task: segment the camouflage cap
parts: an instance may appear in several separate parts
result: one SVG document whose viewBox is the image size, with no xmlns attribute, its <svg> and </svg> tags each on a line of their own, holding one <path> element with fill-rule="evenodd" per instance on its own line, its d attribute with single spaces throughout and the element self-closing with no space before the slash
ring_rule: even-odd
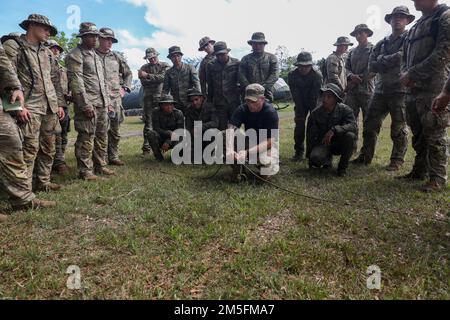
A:
<svg viewBox="0 0 450 320">
<path fill-rule="evenodd" d="M 218 41 L 214 46 L 214 53 L 215 55 L 228 53 L 232 50 L 228 48 L 226 43 L 222 41 Z"/>
<path fill-rule="evenodd" d="M 385 17 L 385 21 L 390 24 L 393 16 L 396 15 L 404 15 L 408 17 L 409 21 L 408 25 L 409 24 L 411 23 L 415 20 L 415 16 L 411 14 L 408 7 L 406 6 L 399 6 L 394 8 L 391 14 L 387 14 Z"/>
<path fill-rule="evenodd" d="M 216 42 L 217 41 L 210 39 L 212 38 L 205 36 L 207 37 L 203 37 L 199 42 L 199 51 L 203 51 L 208 44 L 210 43 L 214 45 Z"/>
<path fill-rule="evenodd" d="M 342 36 L 343 37 L 339 37 L 334 45 L 335 46 L 344 45 L 353 46 L 353 44 L 348 37 Z"/>
<path fill-rule="evenodd" d="M 268 43 L 265 38 L 265 34 L 261 32 L 257 32 L 253 34 L 251 40 L 248 41 L 248 44 L 251 45 L 254 43 L 262 43 L 267 45 Z"/>
<path fill-rule="evenodd" d="M 160 106 L 164 104 L 175 104 L 176 102 L 173 97 L 172 95 L 168 94 L 167 95 L 163 95 L 160 100 L 159 103 Z"/>
<path fill-rule="evenodd" d="M 169 48 L 169 53 L 167 57 L 169 59 L 171 59 L 173 55 L 178 53 L 179 54 L 183 55 L 183 54 L 180 47 L 178 46 L 173 46 Z"/>
<path fill-rule="evenodd" d="M 297 60 L 294 64 L 296 66 L 311 66 L 314 64 L 312 54 L 308 52 L 302 52 L 298 55 Z"/>
<path fill-rule="evenodd" d="M 47 17 L 39 14 L 30 14 L 28 18 L 19 24 L 19 26 L 25 30 L 28 30 L 30 23 L 34 23 L 46 26 L 50 28 L 50 35 L 52 36 L 56 36 L 58 32 L 56 28 Z"/>
<path fill-rule="evenodd" d="M 329 83 L 325 85 L 324 85 L 320 90 L 322 94 L 326 92 L 330 92 L 334 94 L 339 102 L 343 102 L 343 92 L 341 88 L 337 85 L 333 83 Z"/>
<path fill-rule="evenodd" d="M 102 28 L 98 31 L 100 32 L 100 37 L 106 39 L 112 39 L 113 44 L 114 43 L 118 43 L 118 41 L 115 37 L 115 34 L 113 30 L 109 28 Z"/>
<path fill-rule="evenodd" d="M 204 96 L 204 94 L 199 90 L 195 88 L 191 88 L 193 89 L 189 89 L 187 93 L 187 96 L 190 97 Z"/>
<path fill-rule="evenodd" d="M 159 52 L 157 52 L 157 50 L 153 48 L 149 48 L 147 49 L 146 49 L 145 53 L 145 57 L 142 59 L 149 59 L 159 56 Z"/>
<path fill-rule="evenodd" d="M 361 24 L 357 25 L 352 33 L 349 34 L 353 37 L 354 37 L 358 34 L 356 33 L 363 31 L 367 33 L 369 38 L 370 37 L 373 36 L 374 32 L 366 25 L 368 24 Z"/>
<path fill-rule="evenodd" d="M 21 37 L 22 34 L 18 32 L 12 32 L 14 33 L 10 33 L 7 35 L 2 36 L 0 40 L 3 45 L 6 41 L 7 41 L 11 39 L 16 39 L 20 37 Z"/>
<path fill-rule="evenodd" d="M 64 52 L 64 49 L 60 46 L 56 40 L 50 39 L 52 40 L 48 40 L 45 45 L 49 48 L 51 49 L 52 48 L 57 47 L 60 51 L 61 53 Z"/>
<path fill-rule="evenodd" d="M 249 100 L 255 102 L 259 100 L 260 98 L 264 98 L 265 96 L 265 89 L 262 85 L 255 83 L 257 84 L 250 84 L 250 85 L 246 87 L 245 94 L 245 100 Z"/>
<path fill-rule="evenodd" d="M 76 36 L 80 38 L 87 35 L 94 35 L 99 36 L 100 34 L 98 30 L 96 25 L 93 23 L 88 22 L 84 22 L 80 24 L 79 34 Z"/>
</svg>

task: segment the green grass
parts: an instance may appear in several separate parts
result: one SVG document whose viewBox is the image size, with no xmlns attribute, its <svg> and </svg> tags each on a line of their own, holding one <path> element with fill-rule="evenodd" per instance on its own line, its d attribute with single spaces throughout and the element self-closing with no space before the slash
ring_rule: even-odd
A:
<svg viewBox="0 0 450 320">
<path fill-rule="evenodd" d="M 141 138 L 135 137 L 122 141 L 121 150 L 128 167 L 118 169 L 118 176 L 101 183 L 87 183 L 75 179 L 75 168 L 68 177 L 55 179 L 66 186 L 62 192 L 38 195 L 43 198 L 60 201 L 57 209 L 16 214 L 0 227 L 0 298 L 39 299 L 270 299 L 449 299 L 450 190 L 434 195 L 424 195 L 418 191 L 419 184 L 396 181 L 384 168 L 388 163 L 391 145 L 388 128 L 383 130 L 374 165 L 368 168 L 351 166 L 349 177 L 338 179 L 331 173 L 309 172 L 304 164 L 293 164 L 289 160 L 293 152 L 293 119 L 282 119 L 282 171 L 273 181 L 293 191 L 340 202 L 350 201 L 350 206 L 316 202 L 275 189 L 267 185 L 233 184 L 223 181 L 230 169 L 225 167 L 213 180 L 199 179 L 213 174 L 217 167 L 177 167 L 168 162 L 160 164 L 153 160 L 140 158 Z M 73 291 L 66 288 L 67 269 L 71 264 L 81 267 L 83 290 Z M 380 291 L 367 290 L 366 271 L 370 265 L 378 265 L 382 272 L 382 287 Z M 143 124 L 136 117 L 126 120 L 123 132 L 140 132 Z M 401 175 L 410 169 L 413 153 L 410 149 Z M 70 167 L 75 167 L 72 147 L 68 153 Z"/>
</svg>

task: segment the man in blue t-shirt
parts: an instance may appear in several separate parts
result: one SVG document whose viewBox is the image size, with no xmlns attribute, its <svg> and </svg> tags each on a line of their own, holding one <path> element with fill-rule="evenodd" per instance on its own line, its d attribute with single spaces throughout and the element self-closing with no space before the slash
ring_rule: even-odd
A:
<svg viewBox="0 0 450 320">
<path fill-rule="evenodd" d="M 258 172 L 261 177 L 268 178 L 278 173 L 279 169 L 278 147 L 279 125 L 279 118 L 277 113 L 272 104 L 266 101 L 264 87 L 258 84 L 251 84 L 246 88 L 245 103 L 238 108 L 233 114 L 229 123 L 229 128 L 226 135 L 227 163 L 233 162 L 238 165 L 234 167 L 235 173 L 241 176 L 245 170 L 243 164 L 257 165 Z M 239 129 L 244 126 L 245 132 L 245 136 L 239 135 Z M 234 142 L 237 136 L 237 144 Z"/>
</svg>

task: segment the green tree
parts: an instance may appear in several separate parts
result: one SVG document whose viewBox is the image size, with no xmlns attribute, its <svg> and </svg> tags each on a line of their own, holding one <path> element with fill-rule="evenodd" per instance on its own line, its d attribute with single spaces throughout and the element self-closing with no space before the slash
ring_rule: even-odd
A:
<svg viewBox="0 0 450 320">
<path fill-rule="evenodd" d="M 287 83 L 288 79 L 288 76 L 289 72 L 293 70 L 295 68 L 294 64 L 296 60 L 296 57 L 292 56 L 290 56 L 289 52 L 286 46 L 279 46 L 276 50 L 275 54 L 277 57 L 279 62 L 280 68 L 280 77 L 284 79 Z"/>
</svg>

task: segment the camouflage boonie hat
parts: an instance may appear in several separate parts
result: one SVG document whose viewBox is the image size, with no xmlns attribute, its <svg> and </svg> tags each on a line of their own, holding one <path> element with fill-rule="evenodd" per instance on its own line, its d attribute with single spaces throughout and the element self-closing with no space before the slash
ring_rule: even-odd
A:
<svg viewBox="0 0 450 320">
<path fill-rule="evenodd" d="M 409 21 L 408 25 L 409 24 L 411 23 L 415 20 L 415 16 L 411 14 L 408 7 L 404 6 L 399 6 L 394 8 L 391 14 L 387 14 L 385 17 L 385 21 L 389 24 L 390 24 L 393 16 L 396 15 L 404 15 L 408 17 Z"/>
<path fill-rule="evenodd" d="M 254 43 L 262 43 L 267 45 L 268 43 L 265 38 L 265 34 L 261 32 L 257 32 L 253 34 L 251 40 L 248 41 L 248 44 L 251 45 Z"/>
<path fill-rule="evenodd" d="M 200 90 L 193 88 L 188 90 L 187 95 L 189 97 L 193 97 L 204 96 L 204 95 Z"/>
<path fill-rule="evenodd" d="M 50 35 L 52 36 L 56 36 L 58 32 L 56 28 L 47 17 L 39 14 L 30 14 L 28 18 L 18 25 L 25 30 L 28 30 L 29 24 L 34 23 L 46 26 L 50 28 L 51 30 Z"/>
<path fill-rule="evenodd" d="M 213 40 L 209 37 L 206 37 L 202 38 L 199 42 L 199 47 L 198 51 L 203 51 L 206 46 L 210 43 L 214 45 L 216 42 L 217 41 Z"/>
<path fill-rule="evenodd" d="M 311 66 L 314 64 L 312 54 L 308 52 L 302 52 L 298 55 L 297 60 L 294 64 L 296 66 Z"/>
<path fill-rule="evenodd" d="M 361 24 L 357 25 L 352 33 L 349 34 L 353 37 L 355 37 L 358 32 L 362 31 L 367 32 L 368 36 L 368 37 L 372 37 L 374 33 L 366 24 Z"/>
<path fill-rule="evenodd" d="M 64 49 L 59 45 L 57 41 L 53 40 L 49 40 L 44 44 L 50 49 L 56 47 L 60 50 L 61 53 L 64 52 Z"/>
<path fill-rule="evenodd" d="M 329 83 L 325 85 L 320 89 L 320 90 L 322 94 L 325 92 L 329 92 L 333 93 L 336 97 L 338 101 L 338 102 L 342 103 L 343 101 L 343 96 L 342 98 L 343 92 L 339 86 L 333 83 Z"/>
<path fill-rule="evenodd" d="M 100 34 L 100 33 L 97 28 L 97 26 L 93 23 L 88 22 L 84 22 L 80 24 L 79 34 L 76 36 L 80 38 L 87 35 L 94 35 L 99 36 Z"/>
<path fill-rule="evenodd" d="M 247 87 L 245 91 L 245 100 L 249 100 L 255 102 L 259 100 L 261 98 L 265 97 L 265 89 L 262 85 L 258 84 L 252 84 L 248 86 Z"/>
<path fill-rule="evenodd" d="M 348 37 L 342 36 L 344 37 L 339 37 L 334 45 L 335 46 L 344 45 L 353 46 L 353 44 Z"/>
<path fill-rule="evenodd" d="M 113 44 L 114 43 L 118 43 L 118 41 L 115 37 L 115 34 L 113 30 L 109 28 L 102 28 L 98 31 L 100 32 L 100 37 L 106 39 L 112 39 Z"/>
<path fill-rule="evenodd" d="M 10 33 L 7 35 L 2 36 L 0 40 L 3 45 L 6 41 L 13 39 L 16 39 L 21 37 L 22 34 L 18 32 L 12 32 L 14 33 Z"/>
<path fill-rule="evenodd" d="M 149 59 L 159 56 L 159 53 L 155 50 L 157 49 L 151 48 L 147 48 L 149 49 L 146 49 L 145 53 L 145 57 L 142 59 Z"/>
<path fill-rule="evenodd" d="M 180 47 L 176 46 L 173 46 L 169 48 L 169 53 L 167 57 L 169 59 L 171 59 L 172 56 L 177 53 L 183 55 L 185 55 L 182 52 Z"/>
<path fill-rule="evenodd" d="M 228 48 L 226 43 L 221 41 L 218 41 L 214 46 L 214 53 L 215 55 L 228 53 L 232 50 Z"/>
<path fill-rule="evenodd" d="M 169 94 L 167 95 L 163 95 L 160 100 L 159 103 L 160 106 L 164 104 L 175 104 L 176 102 L 173 97 L 173 96 Z"/>
</svg>

